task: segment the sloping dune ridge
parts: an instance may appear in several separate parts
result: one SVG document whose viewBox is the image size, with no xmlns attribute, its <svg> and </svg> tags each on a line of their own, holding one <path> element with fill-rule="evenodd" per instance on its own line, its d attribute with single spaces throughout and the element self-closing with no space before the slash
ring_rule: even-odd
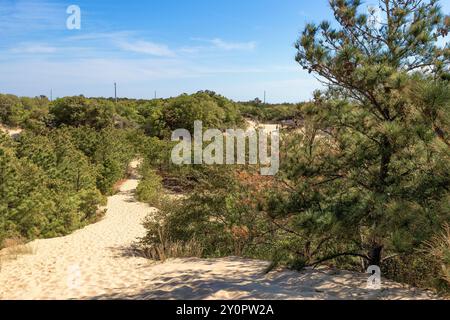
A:
<svg viewBox="0 0 450 320">
<path fill-rule="evenodd" d="M 34 252 L 3 263 L 0 272 L 0 299 L 182 299 L 420 299 L 435 298 L 432 294 L 390 282 L 383 282 L 383 290 L 366 290 L 367 275 L 326 269 L 313 270 L 309 269 L 300 273 L 292 271 L 281 271 L 264 274 L 267 262 L 233 257 L 218 259 L 174 259 L 162 264 L 153 262 L 141 257 L 134 256 L 131 247 L 132 243 L 144 235 L 145 231 L 141 223 L 144 218 L 156 210 L 134 200 L 134 192 L 139 180 L 130 179 L 125 182 L 120 193 L 108 199 L 107 214 L 103 220 L 65 237 L 43 240 L 37 240 L 29 244 Z"/>
</svg>

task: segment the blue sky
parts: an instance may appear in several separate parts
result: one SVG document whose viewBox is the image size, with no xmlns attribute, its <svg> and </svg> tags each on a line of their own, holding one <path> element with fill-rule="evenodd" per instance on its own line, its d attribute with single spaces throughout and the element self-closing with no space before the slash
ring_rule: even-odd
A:
<svg viewBox="0 0 450 320">
<path fill-rule="evenodd" d="M 34 0 L 0 0 L 0 92 L 27 96 L 48 95 L 52 88 L 54 97 L 83 94 L 87 96 L 113 96 L 113 82 L 118 82 L 118 94 L 123 97 L 152 98 L 156 89 L 158 97 L 166 97 L 208 89 L 213 90 L 235 100 L 247 100 L 262 96 L 266 89 L 268 102 L 294 102 L 310 99 L 312 91 L 320 86 L 314 78 L 302 70 L 294 61 L 295 51 L 293 44 L 306 22 L 318 21 L 331 18 L 327 0 L 146 0 L 109 1 L 103 0 L 38 1 Z M 81 30 L 70 30 L 66 29 L 67 7 L 73 4 L 81 7 Z M 450 0 L 443 0 L 444 12 L 450 12 Z"/>
</svg>

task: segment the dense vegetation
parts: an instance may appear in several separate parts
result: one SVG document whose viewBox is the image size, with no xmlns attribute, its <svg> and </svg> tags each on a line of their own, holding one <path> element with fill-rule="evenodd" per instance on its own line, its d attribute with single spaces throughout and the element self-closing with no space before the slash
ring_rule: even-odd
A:
<svg viewBox="0 0 450 320">
<path fill-rule="evenodd" d="M 267 123 L 274 122 L 279 123 L 288 120 L 295 120 L 302 121 L 301 107 L 305 104 L 291 104 L 287 103 L 283 104 L 266 104 L 262 103 L 258 100 L 247 102 L 242 102 L 240 108 L 241 113 L 244 117 L 258 121 L 262 123 Z"/>
<path fill-rule="evenodd" d="M 172 130 L 182 128 L 193 132 L 194 121 L 198 120 L 202 121 L 204 127 L 223 129 L 236 127 L 243 124 L 243 120 L 238 105 L 225 98 L 214 93 L 206 90 L 206 92 L 199 92 L 190 96 L 185 94 L 175 98 L 162 100 L 154 100 L 149 103 L 142 106 L 140 111 L 145 115 L 144 128 L 147 134 L 162 138 L 170 138 Z"/>
<path fill-rule="evenodd" d="M 7 126 L 14 127 L 18 126 L 27 127 L 32 127 L 44 124 L 48 116 L 48 113 L 50 101 L 44 96 L 33 98 L 24 97 L 20 98 L 16 96 L 0 94 L 0 123 Z"/>
<path fill-rule="evenodd" d="M 145 100 L 119 100 L 116 104 L 112 99 L 96 98 L 86 98 L 82 96 L 61 98 L 51 102 L 46 97 L 30 98 L 20 98 L 13 95 L 0 95 L 0 124 L 6 127 L 18 127 L 26 129 L 14 139 L 0 132 L 0 246 L 6 238 L 30 239 L 63 235 L 97 219 L 102 213 L 98 206 L 105 203 L 106 196 L 115 192 L 115 185 L 127 175 L 129 162 L 136 157 L 149 157 L 159 171 L 170 166 L 170 142 L 159 139 L 169 137 L 172 130 L 178 128 L 191 128 L 195 119 L 203 120 L 205 125 L 222 128 L 233 127 L 244 122 L 236 104 L 212 92 L 200 92 L 191 96 L 185 95 L 173 99 Z M 148 167 L 138 191 L 139 200 L 154 202 L 160 195 L 153 190 L 160 184 L 154 169 Z"/>
<path fill-rule="evenodd" d="M 0 240 L 13 237 L 32 239 L 38 237 L 51 237 L 66 234 L 96 219 L 99 212 L 98 206 L 105 202 L 105 196 L 113 192 L 113 185 L 125 175 L 128 162 L 134 156 L 129 139 L 131 132 L 122 132 L 115 129 L 105 129 L 99 132 L 87 126 L 77 128 L 55 128 L 44 133 L 36 133 L 25 131 L 16 142 L 6 135 L 1 134 L 0 151 L 0 194 Z"/>
</svg>

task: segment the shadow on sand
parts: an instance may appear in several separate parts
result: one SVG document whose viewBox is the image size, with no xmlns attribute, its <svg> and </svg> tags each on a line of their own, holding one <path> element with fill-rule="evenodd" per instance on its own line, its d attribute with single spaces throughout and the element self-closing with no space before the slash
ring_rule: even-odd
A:
<svg viewBox="0 0 450 320">
<path fill-rule="evenodd" d="M 397 299 L 411 295 L 412 291 L 402 287 L 391 287 L 379 290 L 369 290 L 365 288 L 365 276 L 348 272 L 341 272 L 333 270 L 315 270 L 309 269 L 299 273 L 291 271 L 280 271 L 264 274 L 265 265 L 258 261 L 233 258 L 204 260 L 194 259 L 177 259 L 166 263 L 175 263 L 174 268 L 166 273 L 160 273 L 156 270 L 165 264 L 155 264 L 154 268 L 157 272 L 149 280 L 150 285 L 144 289 L 132 295 L 122 294 L 124 288 L 116 288 L 115 293 L 93 297 L 89 299 L 124 300 L 173 300 L 234 299 L 255 299 L 259 300 L 286 299 L 328 299 L 332 300 L 345 299 L 360 299 L 364 300 L 381 299 Z M 190 267 L 183 267 L 197 262 L 202 265 L 202 269 L 194 269 Z M 220 264 L 220 268 L 216 268 Z"/>
</svg>

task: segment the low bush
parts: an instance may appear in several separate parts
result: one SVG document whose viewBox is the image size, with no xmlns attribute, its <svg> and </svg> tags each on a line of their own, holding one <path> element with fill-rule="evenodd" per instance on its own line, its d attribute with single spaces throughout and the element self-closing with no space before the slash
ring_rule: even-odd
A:
<svg viewBox="0 0 450 320">
<path fill-rule="evenodd" d="M 136 194 L 138 201 L 145 202 L 154 207 L 158 207 L 161 201 L 162 191 L 162 178 L 157 174 L 155 170 L 147 168 L 142 174 L 142 179 L 139 184 L 136 190 Z"/>
<path fill-rule="evenodd" d="M 428 242 L 426 242 L 424 251 L 433 262 L 435 266 L 438 266 L 439 273 L 440 277 L 446 284 L 448 291 L 450 291 L 450 227 L 449 223 L 444 225 L 444 230 L 442 233 L 435 236 Z"/>
<path fill-rule="evenodd" d="M 194 190 L 181 199 L 172 199 L 162 204 L 157 217 L 153 217 L 146 222 L 147 236 L 140 242 L 149 248 L 154 248 L 163 245 L 161 234 L 164 234 L 164 239 L 177 247 L 202 248 L 202 255 L 206 257 L 228 256 L 226 255 L 261 257 L 267 258 L 268 254 L 264 253 L 268 248 L 263 244 L 274 234 L 270 233 L 270 219 L 256 208 L 259 191 L 249 185 L 253 183 L 252 175 L 245 175 L 241 176 L 228 167 L 219 166 L 199 167 L 191 172 L 197 182 Z"/>
<path fill-rule="evenodd" d="M 201 257 L 205 246 L 194 238 L 182 240 L 177 238 L 173 233 L 173 227 L 172 223 L 173 221 L 170 216 L 173 212 L 177 212 L 182 206 L 181 201 L 165 197 L 160 203 L 161 209 L 154 214 L 148 217 L 143 226 L 148 230 L 146 236 L 142 238 L 136 249 L 142 255 L 150 259 L 160 261 L 164 261 L 170 258 L 193 257 Z"/>
</svg>

